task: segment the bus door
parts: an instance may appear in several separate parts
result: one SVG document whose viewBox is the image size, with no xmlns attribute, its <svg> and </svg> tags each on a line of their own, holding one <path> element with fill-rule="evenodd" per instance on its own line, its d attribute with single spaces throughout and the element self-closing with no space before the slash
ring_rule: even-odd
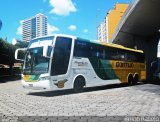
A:
<svg viewBox="0 0 160 122">
<path fill-rule="evenodd" d="M 71 50 L 72 38 L 61 37 L 57 37 L 54 49 L 53 57 L 52 61 L 51 70 L 51 76 L 54 76 L 63 75 L 67 73 L 70 60 L 70 59 Z"/>
</svg>

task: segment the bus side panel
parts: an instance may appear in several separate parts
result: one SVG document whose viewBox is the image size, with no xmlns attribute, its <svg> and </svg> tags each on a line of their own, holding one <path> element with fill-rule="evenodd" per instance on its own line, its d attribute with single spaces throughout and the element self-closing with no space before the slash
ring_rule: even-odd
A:
<svg viewBox="0 0 160 122">
<path fill-rule="evenodd" d="M 139 78 L 139 80 L 145 80 L 146 78 L 145 68 L 145 64 L 143 63 L 135 63 L 131 62 L 115 61 L 111 61 L 112 66 L 116 74 L 122 83 L 127 83 L 128 81 L 128 76 L 130 73 L 133 77 L 133 79 L 135 75 L 138 74 Z"/>
<path fill-rule="evenodd" d="M 91 61 L 87 58 L 75 58 L 74 57 L 73 62 L 72 68 L 74 77 L 78 76 L 79 75 L 83 75 L 86 81 L 86 85 L 87 87 L 94 86 L 98 86 L 110 84 L 120 83 L 120 82 L 117 78 L 110 67 L 109 70 L 105 69 L 101 67 L 102 68 L 97 68 L 97 66 L 99 63 L 97 64 L 95 61 L 93 64 L 93 61 L 89 62 Z M 106 75 L 108 72 L 108 76 Z M 74 81 L 73 79 L 73 83 L 74 85 Z"/>
</svg>

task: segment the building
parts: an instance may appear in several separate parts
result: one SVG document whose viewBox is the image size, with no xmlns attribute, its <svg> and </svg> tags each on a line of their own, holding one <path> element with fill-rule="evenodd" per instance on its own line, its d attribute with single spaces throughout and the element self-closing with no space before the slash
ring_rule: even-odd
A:
<svg viewBox="0 0 160 122">
<path fill-rule="evenodd" d="M 128 7 L 128 4 L 116 4 L 114 9 L 109 11 L 108 16 L 108 40 L 111 40 L 114 33 L 116 29 L 116 28 L 120 21 L 123 15 Z"/>
<path fill-rule="evenodd" d="M 23 41 L 29 41 L 34 38 L 43 36 L 47 35 L 48 31 L 47 33 L 47 26 L 48 22 L 47 22 L 48 20 L 46 16 L 40 13 L 35 16 L 31 18 L 23 20 L 22 23 L 22 35 Z"/>
<path fill-rule="evenodd" d="M 108 37 L 107 39 L 108 33 L 108 21 L 106 16 L 104 20 L 99 26 L 98 29 L 97 33 L 98 31 L 98 35 L 96 36 L 98 36 L 98 40 L 102 42 L 108 42 Z"/>
<path fill-rule="evenodd" d="M 105 18 L 98 28 L 98 40 L 105 42 L 108 42 L 109 43 L 112 38 L 113 35 L 116 29 L 116 28 L 120 21 L 123 15 L 128 7 L 128 4 L 115 4 L 115 5 L 114 9 L 110 10 L 107 14 Z"/>
</svg>

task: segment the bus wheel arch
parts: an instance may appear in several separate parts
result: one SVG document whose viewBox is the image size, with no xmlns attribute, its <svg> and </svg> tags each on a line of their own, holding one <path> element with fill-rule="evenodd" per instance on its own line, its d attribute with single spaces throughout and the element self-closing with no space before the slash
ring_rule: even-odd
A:
<svg viewBox="0 0 160 122">
<path fill-rule="evenodd" d="M 129 73 L 127 79 L 129 85 L 132 85 L 134 81 L 134 79 L 132 73 Z"/>
<path fill-rule="evenodd" d="M 77 92 L 82 92 L 84 87 L 85 85 L 86 87 L 86 80 L 84 76 L 82 75 L 78 75 L 74 78 L 73 87 L 74 91 Z"/>
</svg>

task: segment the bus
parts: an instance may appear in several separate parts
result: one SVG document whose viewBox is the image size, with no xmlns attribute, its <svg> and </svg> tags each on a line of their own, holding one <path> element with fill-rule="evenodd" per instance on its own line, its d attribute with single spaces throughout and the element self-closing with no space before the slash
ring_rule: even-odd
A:
<svg viewBox="0 0 160 122">
<path fill-rule="evenodd" d="M 110 84 L 125 83 L 134 84 L 138 82 L 146 79 L 146 70 L 145 59 L 143 51 L 139 50 L 130 49 L 120 45 L 103 43 L 96 41 L 92 41 L 69 35 L 59 34 L 54 34 L 56 35 L 47 36 L 39 38 L 34 39 L 30 41 L 28 47 L 25 49 L 17 49 L 15 53 L 15 59 L 24 61 L 24 64 L 22 74 L 22 84 L 24 88 L 37 89 L 42 89 L 40 90 L 47 89 L 53 90 L 68 89 L 73 89 L 77 92 L 83 91 L 83 87 L 90 87 L 106 85 Z M 19 58 L 20 52 L 25 50 L 25 58 L 23 59 Z"/>
<path fill-rule="evenodd" d="M 151 68 L 153 71 L 153 75 L 152 76 L 153 80 L 158 80 L 156 81 L 160 80 L 160 57 L 157 57 L 155 61 L 151 62 Z"/>
<path fill-rule="evenodd" d="M 159 81 L 160 79 L 160 40 L 157 46 L 157 55 L 156 59 L 152 62 L 151 63 L 151 69 L 153 72 L 152 76 L 153 80 Z"/>
</svg>

